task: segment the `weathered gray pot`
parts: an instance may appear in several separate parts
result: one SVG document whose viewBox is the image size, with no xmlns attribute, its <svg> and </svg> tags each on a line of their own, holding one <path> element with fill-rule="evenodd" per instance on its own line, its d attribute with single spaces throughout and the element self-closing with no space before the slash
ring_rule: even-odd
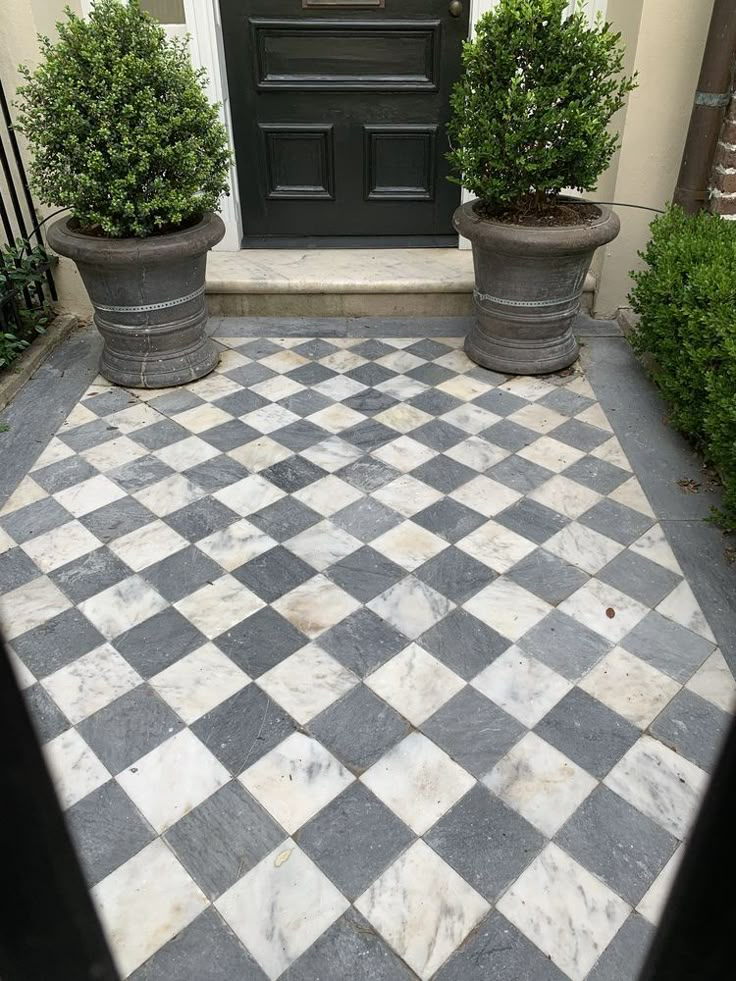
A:
<svg viewBox="0 0 736 981">
<path fill-rule="evenodd" d="M 142 238 L 109 239 L 84 235 L 70 227 L 70 219 L 59 220 L 50 227 L 48 241 L 53 250 L 75 261 L 95 311 L 94 320 L 104 340 L 99 372 L 108 380 L 127 387 L 158 388 L 189 383 L 209 373 L 218 363 L 218 349 L 205 333 L 207 317 L 205 282 L 207 251 L 224 237 L 225 228 L 219 216 L 207 214 L 196 225 L 173 233 Z"/>
<path fill-rule="evenodd" d="M 456 230 L 471 241 L 474 261 L 476 322 L 466 338 L 465 352 L 476 363 L 503 373 L 533 375 L 558 371 L 570 365 L 577 358 L 578 346 L 570 327 L 579 309 L 586 276 L 596 249 L 615 238 L 620 228 L 618 216 L 600 205 L 601 218 L 589 224 L 574 226 L 530 227 L 507 224 L 481 218 L 473 209 L 476 202 L 472 201 L 459 207 L 452 218 Z"/>
</svg>

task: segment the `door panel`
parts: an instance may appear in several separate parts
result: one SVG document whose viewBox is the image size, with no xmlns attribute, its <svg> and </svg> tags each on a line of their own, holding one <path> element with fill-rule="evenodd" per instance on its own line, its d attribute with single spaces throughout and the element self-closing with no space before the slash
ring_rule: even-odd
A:
<svg viewBox="0 0 736 981">
<path fill-rule="evenodd" d="M 451 16 L 446 0 L 220 0 L 246 244 L 346 244 L 447 244 L 456 241 L 451 225 L 451 214 L 459 202 L 459 188 L 448 182 L 446 126 L 451 86 L 459 75 L 461 45 L 468 31 L 468 0 L 460 16 Z"/>
</svg>

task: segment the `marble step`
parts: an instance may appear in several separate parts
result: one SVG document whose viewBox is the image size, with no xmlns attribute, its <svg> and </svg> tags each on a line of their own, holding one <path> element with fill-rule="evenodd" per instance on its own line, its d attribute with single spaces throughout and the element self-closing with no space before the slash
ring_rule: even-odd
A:
<svg viewBox="0 0 736 981">
<path fill-rule="evenodd" d="M 390 249 L 243 250 L 236 252 L 213 251 L 208 257 L 207 288 L 209 311 L 212 316 L 308 316 L 312 317 L 423 316 L 463 316 L 472 313 L 473 268 L 471 251 L 454 248 Z M 591 309 L 595 280 L 590 274 L 586 280 L 584 308 Z"/>
</svg>

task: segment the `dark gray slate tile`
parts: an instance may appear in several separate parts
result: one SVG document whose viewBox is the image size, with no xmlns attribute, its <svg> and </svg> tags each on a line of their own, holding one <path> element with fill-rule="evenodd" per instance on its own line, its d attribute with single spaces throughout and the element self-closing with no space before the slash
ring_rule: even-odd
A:
<svg viewBox="0 0 736 981">
<path fill-rule="evenodd" d="M 267 399 L 252 390 L 244 389 L 233 393 L 215 401 L 216 406 L 236 417 L 243 416 L 260 408 L 270 403 Z"/>
<path fill-rule="evenodd" d="M 509 808 L 483 785 L 477 783 L 425 836 L 426 842 L 467 881 L 489 901 L 494 902 L 540 852 L 545 843 L 544 837 L 517 813 Z"/>
<path fill-rule="evenodd" d="M 112 388 L 83 400 L 83 406 L 101 417 L 123 410 L 138 403 L 138 399 L 123 389 Z"/>
<path fill-rule="evenodd" d="M 640 901 L 673 853 L 677 845 L 676 839 L 649 818 L 604 786 L 598 786 L 557 834 L 556 841 L 580 863 L 608 885 L 620 896 L 633 906 Z"/>
<path fill-rule="evenodd" d="M 286 712 L 282 709 L 259 688 L 252 683 L 198 720 L 190 728 L 234 776 L 241 773 L 296 730 L 296 724 Z"/>
<path fill-rule="evenodd" d="M 416 570 L 414 575 L 456 603 L 463 603 L 495 579 L 498 575 L 492 569 L 459 549 L 452 546 L 445 549 Z"/>
<path fill-rule="evenodd" d="M 36 683 L 23 691 L 23 695 L 41 744 L 45 743 L 70 728 L 70 723 L 45 690 L 40 684 Z"/>
<path fill-rule="evenodd" d="M 148 402 L 149 405 L 161 413 L 168 415 L 173 415 L 187 410 L 203 404 L 204 400 L 190 392 L 184 389 L 167 393 L 156 397 Z"/>
<path fill-rule="evenodd" d="M 52 498 L 45 498 L 10 513 L 0 519 L 0 525 L 18 544 L 22 544 L 29 540 L 56 528 L 72 520 L 72 516 L 56 501 Z"/>
<path fill-rule="evenodd" d="M 715 763 L 722 743 L 731 721 L 730 715 L 693 692 L 683 689 L 673 699 L 650 727 L 651 733 L 680 754 L 708 771 L 712 769 Z"/>
<path fill-rule="evenodd" d="M 332 516 L 331 520 L 357 538 L 367 543 L 399 524 L 405 519 L 393 510 L 371 497 L 363 497 Z"/>
<path fill-rule="evenodd" d="M 506 416 L 522 408 L 527 404 L 525 400 L 512 394 L 496 388 L 480 396 L 473 400 L 475 404 L 499 416 Z"/>
<path fill-rule="evenodd" d="M 415 836 L 406 825 L 362 784 L 355 782 L 330 803 L 299 831 L 298 844 L 308 855 L 352 902 L 411 844 Z"/>
<path fill-rule="evenodd" d="M 551 471 L 519 456 L 514 455 L 502 461 L 486 471 L 486 475 L 500 483 L 510 487 L 520 493 L 527 494 L 534 490 L 554 475 Z"/>
<path fill-rule="evenodd" d="M 455 609 L 419 638 L 419 644 L 467 681 L 474 677 L 509 647 L 511 642 L 465 610 Z"/>
<path fill-rule="evenodd" d="M 337 372 L 323 365 L 316 363 L 312 363 L 299 366 L 288 373 L 288 377 L 296 382 L 306 386 L 312 386 L 317 385 L 331 378 L 336 376 Z"/>
<path fill-rule="evenodd" d="M 204 497 L 164 517 L 165 522 L 182 536 L 191 542 L 196 542 L 230 525 L 239 519 L 239 515 L 214 498 Z"/>
<path fill-rule="evenodd" d="M 173 469 L 153 455 L 148 455 L 134 460 L 106 472 L 106 476 L 115 481 L 118 485 L 131 494 L 141 489 L 166 478 L 174 473 Z"/>
<path fill-rule="evenodd" d="M 506 577 L 554 606 L 560 603 L 584 584 L 589 578 L 583 571 L 540 548 L 525 557 L 506 573 Z"/>
<path fill-rule="evenodd" d="M 514 453 L 536 441 L 540 434 L 509 419 L 504 419 L 492 425 L 481 433 L 484 438 L 495 445 Z"/>
<path fill-rule="evenodd" d="M 578 414 L 594 404 L 592 399 L 571 391 L 567 388 L 560 388 L 539 400 L 539 404 L 552 409 L 560 413 L 571 417 Z"/>
<path fill-rule="evenodd" d="M 340 433 L 340 437 L 367 453 L 371 452 L 398 437 L 396 431 L 372 419 L 368 419 Z M 357 411 L 366 411 L 362 409 Z"/>
<path fill-rule="evenodd" d="M 479 779 L 488 773 L 525 732 L 525 727 L 472 687 L 466 687 L 453 697 L 421 726 L 421 730 L 462 766 Z"/>
<path fill-rule="evenodd" d="M 452 955 L 435 976 L 434 981 L 519 981 L 568 981 L 568 977 L 564 974 L 530 941 L 498 912 L 493 912 L 472 932 L 458 950 Z"/>
<path fill-rule="evenodd" d="M 373 388 L 368 388 L 344 400 L 343 403 L 346 407 L 350 408 L 367 416 L 372 416 L 389 408 L 397 404 L 398 400 L 392 396 L 377 389 Z"/>
<path fill-rule="evenodd" d="M 78 453 L 109 441 L 120 435 L 119 430 L 109 424 L 103 419 L 98 419 L 59 434 L 59 438 Z"/>
<path fill-rule="evenodd" d="M 450 542 L 455 543 L 486 522 L 487 518 L 468 507 L 450 498 L 444 498 L 413 516 L 412 520 Z"/>
<path fill-rule="evenodd" d="M 623 647 L 681 683 L 686 682 L 713 650 L 715 646 L 706 639 L 652 611 L 621 642 Z"/>
<path fill-rule="evenodd" d="M 233 419 L 205 431 L 199 434 L 201 439 L 221 450 L 223 453 L 245 445 L 255 439 L 261 438 L 262 434 L 257 430 L 238 419 Z"/>
<path fill-rule="evenodd" d="M 320 393 L 310 389 L 305 389 L 280 400 L 278 404 L 299 416 L 306 417 L 328 407 L 333 401 Z"/>
<path fill-rule="evenodd" d="M 638 538 L 654 524 L 654 520 L 646 515 L 609 499 L 604 499 L 580 517 L 580 523 L 589 527 L 624 545 L 629 545 Z"/>
<path fill-rule="evenodd" d="M 264 607 L 215 639 L 215 644 L 254 679 L 277 664 L 310 641 L 287 620 L 270 607 Z"/>
<path fill-rule="evenodd" d="M 197 548 L 192 545 L 183 549 L 145 569 L 141 574 L 169 603 L 174 603 L 195 591 L 206 583 L 210 583 L 222 576 L 223 572 L 221 567 Z"/>
<path fill-rule="evenodd" d="M 156 516 L 134 498 L 130 497 L 121 499 L 83 516 L 79 520 L 103 543 L 107 543 L 156 520 Z"/>
<path fill-rule="evenodd" d="M 267 336 L 262 336 L 244 345 L 238 347 L 238 352 L 254 360 L 260 360 L 283 350 L 280 346 L 269 340 Z M 228 317 L 228 326 L 231 322 Z M 235 334 L 231 336 L 239 336 L 241 335 Z"/>
<path fill-rule="evenodd" d="M 411 476 L 424 482 L 444 494 L 448 494 L 470 480 L 478 476 L 478 473 L 465 465 L 443 454 L 439 454 L 433 458 L 412 471 Z"/>
<path fill-rule="evenodd" d="M 410 726 L 390 706 L 362 684 L 352 689 L 348 694 L 323 712 L 308 725 L 309 731 L 349 768 L 357 774 L 363 772 L 408 734 Z"/>
<path fill-rule="evenodd" d="M 101 547 L 51 572 L 48 577 L 75 603 L 80 603 L 89 598 L 130 576 L 132 572 L 127 565 L 106 547 Z"/>
<path fill-rule="evenodd" d="M 365 677 L 407 645 L 407 640 L 403 635 L 368 609 L 362 608 L 349 616 L 319 637 L 319 646 L 330 653 L 345 666 L 361 677 Z"/>
<path fill-rule="evenodd" d="M 611 648 L 612 644 L 593 631 L 558 610 L 553 610 L 547 616 L 524 635 L 519 642 L 521 648 L 572 681 L 576 681 L 591 669 Z"/>
<path fill-rule="evenodd" d="M 246 388 L 250 387 L 275 376 L 276 373 L 262 364 L 252 363 L 251 364 L 243 365 L 225 373 L 226 376 Z"/>
<path fill-rule="evenodd" d="M 284 541 L 295 536 L 323 519 L 317 512 L 291 497 L 286 497 L 248 517 L 249 521 L 276 541 Z"/>
<path fill-rule="evenodd" d="M 327 357 L 335 353 L 340 349 L 333 344 L 329 343 L 318 337 L 314 337 L 292 349 L 303 357 L 315 360 L 320 360 Z M 307 385 L 313 383 L 303 383 Z"/>
<path fill-rule="evenodd" d="M 207 493 L 211 494 L 250 475 L 248 469 L 227 455 L 222 454 L 212 459 L 204 462 L 184 472 L 184 476 Z"/>
<path fill-rule="evenodd" d="M 177 715 L 168 707 L 148 685 L 140 685 L 86 719 L 76 727 L 93 751 L 114 776 L 183 728 L 183 724 Z"/>
<path fill-rule="evenodd" d="M 353 462 L 337 472 L 337 476 L 349 483 L 353 486 L 367 494 L 372 492 L 387 484 L 401 475 L 397 469 L 379 460 L 369 457 L 364 457 Z"/>
<path fill-rule="evenodd" d="M 15 652 L 36 678 L 43 678 L 79 657 L 104 643 L 105 639 L 89 621 L 77 609 L 69 609 L 52 618 L 41 625 L 15 638 L 12 645 Z"/>
<path fill-rule="evenodd" d="M 229 888 L 286 838 L 286 833 L 237 781 L 231 781 L 187 814 L 165 833 L 164 837 L 179 859 L 208 897 L 213 901 Z"/>
<path fill-rule="evenodd" d="M 452 352 L 453 348 L 445 344 L 429 338 L 423 338 L 423 339 L 411 345 L 404 350 L 413 355 L 424 359 L 428 361 L 432 361 Z"/>
<path fill-rule="evenodd" d="M 441 416 L 463 404 L 462 401 L 446 393 L 440 391 L 436 389 L 430 388 L 408 400 L 409 404 L 423 411 L 436 416 Z"/>
<path fill-rule="evenodd" d="M 306 449 L 326 439 L 329 435 L 326 430 L 306 419 L 300 419 L 270 434 L 271 438 L 295 452 Z"/>
<path fill-rule="evenodd" d="M 430 386 L 435 386 L 440 384 L 456 375 L 456 373 L 438 364 L 427 363 L 418 366 L 406 372 L 408 376 Z"/>
<path fill-rule="evenodd" d="M 130 976 L 130 981 L 205 981 L 267 981 L 267 976 L 257 964 L 213 908 L 209 908 L 159 950 Z"/>
<path fill-rule="evenodd" d="M 644 964 L 645 959 L 654 936 L 655 928 L 634 911 L 629 917 L 606 949 L 588 976 L 587 981 L 637 981 Z"/>
<path fill-rule="evenodd" d="M 347 377 L 356 381 L 369 387 L 374 387 L 396 376 L 397 372 L 375 363 L 361 365 L 347 372 Z"/>
<path fill-rule="evenodd" d="M 636 741 L 641 732 L 626 720 L 580 689 L 574 688 L 547 714 L 535 728 L 536 733 L 598 779 L 602 779 Z"/>
<path fill-rule="evenodd" d="M 268 480 L 285 492 L 291 494 L 326 476 L 326 471 L 300 456 L 292 456 L 262 471 L 261 476 Z"/>
<path fill-rule="evenodd" d="M 332 580 L 362 603 L 366 603 L 396 583 L 406 575 L 406 570 L 368 546 L 364 546 L 330 567 L 326 573 Z"/>
<path fill-rule="evenodd" d="M 314 576 L 314 569 L 295 555 L 279 545 L 260 555 L 233 571 L 231 574 L 267 603 L 272 602 Z"/>
<path fill-rule="evenodd" d="M 588 488 L 605 495 L 610 493 L 626 480 L 630 479 L 631 473 L 608 462 L 592 456 L 586 456 L 574 463 L 563 472 L 564 476 Z"/>
<path fill-rule="evenodd" d="M 569 519 L 555 511 L 527 498 L 522 499 L 496 516 L 494 520 L 513 531 L 540 545 L 568 525 Z"/>
<path fill-rule="evenodd" d="M 19 548 L 11 548 L 0 555 L 0 593 L 6 593 L 23 585 L 40 576 L 41 572 L 25 552 Z"/>
<path fill-rule="evenodd" d="M 611 433 L 577 419 L 570 419 L 558 427 L 550 434 L 554 438 L 587 453 L 611 438 Z"/>
<path fill-rule="evenodd" d="M 435 419 L 414 430 L 410 434 L 411 438 L 437 451 L 445 451 L 467 438 L 467 433 L 443 420 Z"/>
<path fill-rule="evenodd" d="M 173 607 L 168 607 L 115 638 L 114 646 L 144 678 L 152 677 L 184 656 L 207 642 L 207 638 L 186 618 Z"/>
<path fill-rule="evenodd" d="M 626 549 L 596 574 L 598 579 L 618 589 L 648 606 L 655 607 L 682 581 L 682 577 L 634 552 Z"/>
<path fill-rule="evenodd" d="M 191 435 L 189 431 L 171 419 L 167 418 L 134 432 L 132 438 L 151 452 L 162 448 L 184 439 Z"/>
<path fill-rule="evenodd" d="M 331 981 L 339 979 L 354 981 L 416 981 L 416 976 L 399 960 L 371 926 L 356 910 L 351 908 L 324 933 L 283 975 L 283 981 Z"/>
<path fill-rule="evenodd" d="M 116 781 L 110 780 L 74 805 L 64 815 L 89 887 L 93 886 L 128 860 L 156 837 L 155 833 L 144 819 Z"/>
<path fill-rule="evenodd" d="M 387 355 L 395 352 L 395 348 L 376 338 L 371 338 L 349 349 L 352 352 L 368 360 L 376 360 Z"/>
</svg>

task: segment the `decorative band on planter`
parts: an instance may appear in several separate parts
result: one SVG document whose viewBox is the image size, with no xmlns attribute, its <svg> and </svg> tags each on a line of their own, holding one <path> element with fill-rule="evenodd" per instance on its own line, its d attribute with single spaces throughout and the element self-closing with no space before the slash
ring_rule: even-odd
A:
<svg viewBox="0 0 736 981">
<path fill-rule="evenodd" d="M 225 229 L 222 221 L 216 214 L 207 214 L 195 225 L 170 233 L 142 238 L 101 238 L 83 234 L 73 228 L 68 218 L 52 224 L 48 237 L 50 247 L 75 261 L 95 311 L 94 321 L 104 340 L 99 372 L 110 381 L 129 387 L 158 388 L 189 383 L 211 372 L 219 360 L 218 350 L 206 333 L 207 311 L 205 293 L 206 260 L 209 249 L 222 239 Z"/>
</svg>

